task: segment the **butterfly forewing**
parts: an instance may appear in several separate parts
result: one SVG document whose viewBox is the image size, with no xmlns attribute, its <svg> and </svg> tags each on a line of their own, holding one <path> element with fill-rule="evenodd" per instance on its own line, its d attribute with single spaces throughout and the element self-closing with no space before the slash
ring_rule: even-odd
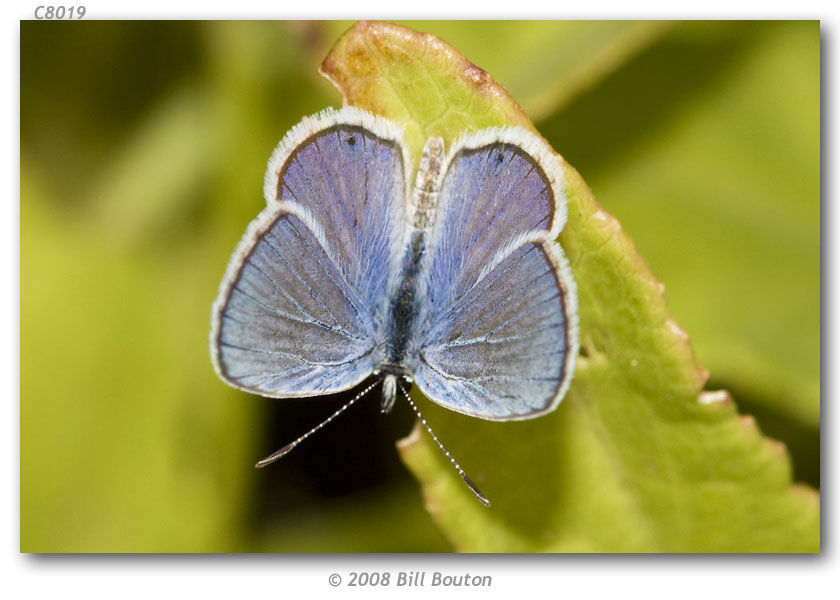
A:
<svg viewBox="0 0 840 600">
<path fill-rule="evenodd" d="M 328 252 L 350 286 L 359 293 L 366 306 L 379 308 L 383 301 L 388 279 L 401 253 L 400 244 L 405 227 L 405 195 L 407 158 L 401 132 L 393 123 L 350 108 L 345 108 L 337 113 L 326 113 L 331 116 L 315 133 L 306 128 L 299 133 L 294 129 L 279 146 L 269 163 L 264 192 L 269 203 L 273 201 L 291 202 L 304 207 L 323 230 Z"/>
</svg>

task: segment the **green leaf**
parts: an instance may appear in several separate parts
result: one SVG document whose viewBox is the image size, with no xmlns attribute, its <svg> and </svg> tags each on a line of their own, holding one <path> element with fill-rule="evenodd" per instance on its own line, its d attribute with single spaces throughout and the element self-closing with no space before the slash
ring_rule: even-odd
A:
<svg viewBox="0 0 840 600">
<path fill-rule="evenodd" d="M 478 503 L 431 440 L 418 429 L 400 447 L 402 458 L 422 483 L 428 509 L 457 549 L 465 551 L 686 552 L 819 551 L 819 500 L 812 488 L 791 485 L 790 462 L 783 445 L 763 437 L 750 417 L 740 417 L 726 392 L 702 392 L 706 374 L 696 363 L 688 337 L 669 316 L 661 286 L 618 223 L 597 205 L 587 185 L 565 161 L 570 218 L 560 237 L 578 284 L 582 351 L 571 390 L 557 411 L 545 417 L 526 422 L 494 423 L 471 419 L 423 402 L 423 409 L 441 439 L 494 504 L 488 509 Z M 403 123 L 415 155 L 427 135 L 439 135 L 450 141 L 464 130 L 502 124 L 532 126 L 517 103 L 485 73 L 440 39 L 391 24 L 361 23 L 341 37 L 324 63 L 322 71 L 339 89 L 347 102 Z"/>
<path fill-rule="evenodd" d="M 399 21 L 401 25 L 420 31 L 433 33 L 459 49 L 461 54 L 476 59 L 476 65 L 493 74 L 494 79 L 513 95 L 533 121 L 551 114 L 655 41 L 672 26 L 667 21 L 433 21 Z M 327 22 L 323 24 L 325 39 L 333 40 L 350 26 L 351 22 Z"/>
<path fill-rule="evenodd" d="M 382 23 L 359 22 L 337 42 L 319 69 L 341 92 L 347 104 L 358 106 L 400 122 L 405 126 L 407 140 L 416 157 L 428 137 L 438 136 L 449 142 L 462 132 L 467 124 L 480 128 L 506 124 L 514 124 L 534 129 L 524 112 L 505 91 L 494 84 L 486 72 L 475 66 L 434 35 L 417 33 L 399 26 Z"/>
</svg>

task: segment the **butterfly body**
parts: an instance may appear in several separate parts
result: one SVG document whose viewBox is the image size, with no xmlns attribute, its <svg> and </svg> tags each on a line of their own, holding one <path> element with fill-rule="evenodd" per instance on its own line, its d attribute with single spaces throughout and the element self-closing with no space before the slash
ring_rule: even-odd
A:
<svg viewBox="0 0 840 600">
<path fill-rule="evenodd" d="M 413 209 L 406 219 L 406 237 L 400 269 L 389 286 L 388 300 L 389 304 L 383 333 L 380 337 L 378 359 L 373 372 L 399 376 L 411 381 L 418 362 L 418 339 L 421 335 L 423 324 L 417 321 L 420 314 L 420 297 L 418 287 L 424 260 L 427 256 L 426 246 L 429 227 L 433 219 L 437 195 L 436 187 L 440 176 L 444 149 L 441 138 L 431 138 L 424 149 L 409 207 Z"/>
</svg>

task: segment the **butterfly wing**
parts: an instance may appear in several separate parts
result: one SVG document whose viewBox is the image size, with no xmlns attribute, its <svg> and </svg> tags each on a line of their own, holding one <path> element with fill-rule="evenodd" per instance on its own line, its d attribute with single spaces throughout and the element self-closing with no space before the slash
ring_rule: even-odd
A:
<svg viewBox="0 0 840 600">
<path fill-rule="evenodd" d="M 345 107 L 337 111 L 327 110 L 293 128 L 275 151 L 269 162 L 264 185 L 264 195 L 269 205 L 279 201 L 291 202 L 306 208 L 324 232 L 329 254 L 350 286 L 359 293 L 365 304 L 378 312 L 384 310 L 383 300 L 388 279 L 400 259 L 402 238 L 405 228 L 405 199 L 409 157 L 402 131 L 392 122 L 352 107 Z"/>
<path fill-rule="evenodd" d="M 219 376 L 232 386 L 265 396 L 284 397 L 324 394 L 350 388 L 372 373 L 372 357 L 392 263 L 397 260 L 404 216 L 406 158 L 400 132 L 391 125 L 359 110 L 329 111 L 305 120 L 288 134 L 270 159 L 264 187 L 268 206 L 250 226 L 232 258 L 213 309 L 210 345 L 214 364 Z"/>
<path fill-rule="evenodd" d="M 566 258 L 554 240 L 566 221 L 562 169 L 545 143 L 522 129 L 491 129 L 462 139 L 454 148 L 443 180 L 422 289 L 425 309 L 423 335 L 415 381 L 429 398 L 453 410 L 489 420 L 509 420 L 535 417 L 554 409 L 569 385 L 577 349 L 576 289 Z"/>
</svg>

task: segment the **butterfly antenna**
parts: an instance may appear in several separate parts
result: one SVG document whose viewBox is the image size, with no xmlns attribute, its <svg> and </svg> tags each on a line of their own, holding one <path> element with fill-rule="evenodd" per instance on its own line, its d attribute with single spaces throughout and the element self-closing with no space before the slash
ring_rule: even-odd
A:
<svg viewBox="0 0 840 600">
<path fill-rule="evenodd" d="M 256 463 L 256 468 L 262 468 L 267 466 L 291 452 L 297 445 L 329 423 L 333 420 L 358 400 L 368 393 L 368 392 L 380 382 L 376 381 L 370 385 L 342 406 L 328 418 L 315 427 L 292 442 Z"/>
<path fill-rule="evenodd" d="M 399 389 L 406 398 L 422 424 L 432 438 L 454 467 L 464 482 L 474 494 L 484 505 L 489 507 L 492 503 L 483 495 L 449 452 L 442 444 L 425 420 L 420 411 L 403 386 L 399 383 Z"/>
</svg>

